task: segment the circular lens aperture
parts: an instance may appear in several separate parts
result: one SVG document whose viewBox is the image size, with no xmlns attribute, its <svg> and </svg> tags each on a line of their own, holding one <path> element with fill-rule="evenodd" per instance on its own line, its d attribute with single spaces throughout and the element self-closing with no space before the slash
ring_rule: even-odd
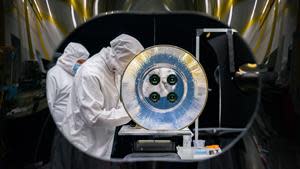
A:
<svg viewBox="0 0 300 169">
<path fill-rule="evenodd" d="M 160 77 L 156 74 L 154 74 L 150 76 L 149 80 L 152 85 L 157 85 L 160 81 Z"/>
<path fill-rule="evenodd" d="M 160 95 L 156 92 L 152 92 L 149 97 L 152 102 L 156 102 L 159 101 L 160 97 Z"/>
<path fill-rule="evenodd" d="M 172 74 L 168 76 L 167 81 L 170 85 L 175 85 L 176 84 L 178 79 L 177 79 L 176 75 Z"/>
<path fill-rule="evenodd" d="M 169 93 L 167 97 L 168 101 L 172 103 L 176 102 L 177 98 L 178 98 L 176 94 L 177 93 L 172 92 L 170 93 Z"/>
</svg>

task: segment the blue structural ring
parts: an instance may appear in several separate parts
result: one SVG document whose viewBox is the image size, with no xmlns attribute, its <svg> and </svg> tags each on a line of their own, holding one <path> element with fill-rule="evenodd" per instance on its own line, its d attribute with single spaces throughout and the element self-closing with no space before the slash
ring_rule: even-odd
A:
<svg viewBox="0 0 300 169">
<path fill-rule="evenodd" d="M 201 114 L 205 106 L 208 94 L 208 84 L 206 75 L 204 70 L 200 63 L 196 60 L 192 54 L 178 47 L 169 45 L 157 45 L 146 49 L 137 55 L 128 65 L 122 77 L 121 90 L 121 99 L 126 110 L 131 119 L 144 128 L 152 130 L 178 130 L 186 127 L 193 123 L 196 118 Z M 163 95 L 158 102 L 150 102 L 147 92 L 159 92 L 156 85 L 152 86 L 147 83 L 149 83 L 147 78 L 150 73 L 156 70 L 166 70 L 177 76 L 178 80 L 176 85 L 172 85 L 168 87 L 168 91 L 164 90 Z M 176 93 L 177 100 L 173 102 L 168 102 L 166 95 L 169 92 Z M 163 77 L 161 81 L 160 83 L 163 83 Z"/>
</svg>

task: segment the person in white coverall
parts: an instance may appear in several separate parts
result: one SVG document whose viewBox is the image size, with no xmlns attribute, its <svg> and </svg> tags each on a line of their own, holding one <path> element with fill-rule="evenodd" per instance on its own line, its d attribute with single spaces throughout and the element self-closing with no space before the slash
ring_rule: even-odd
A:
<svg viewBox="0 0 300 169">
<path fill-rule="evenodd" d="M 89 53 L 85 47 L 78 43 L 71 42 L 66 47 L 63 54 L 59 57 L 55 66 L 50 69 L 47 73 L 46 83 L 47 95 L 48 106 L 51 114 L 58 128 L 60 128 L 61 124 L 66 113 L 67 105 L 72 84 L 73 84 L 73 78 L 77 70 L 82 63 L 89 57 Z"/>
<path fill-rule="evenodd" d="M 93 56 L 82 65 L 75 77 L 70 96 L 70 101 L 68 105 L 66 118 L 63 123 L 63 132 L 70 142 L 82 151 L 95 157 L 109 159 L 111 155 L 116 125 L 119 126 L 128 123 L 130 119 L 121 102 L 120 101 L 120 78 L 127 65 L 133 57 L 144 49 L 138 40 L 126 34 L 120 35 L 110 42 L 110 47 L 102 48 L 101 51 Z"/>
<path fill-rule="evenodd" d="M 50 112 L 58 128 L 61 129 L 61 124 L 66 114 L 67 109 L 67 105 L 69 101 L 69 96 L 73 82 L 74 76 L 80 65 L 89 57 L 89 53 L 85 47 L 78 43 L 70 42 L 64 50 L 63 54 L 59 57 L 56 63 L 47 73 L 46 85 L 46 89 L 48 105 Z M 72 161 L 72 154 L 74 154 L 74 149 L 68 142 L 60 133 L 56 131 L 53 142 L 51 156 L 51 168 L 56 169 L 70 169 L 74 168 Z"/>
</svg>

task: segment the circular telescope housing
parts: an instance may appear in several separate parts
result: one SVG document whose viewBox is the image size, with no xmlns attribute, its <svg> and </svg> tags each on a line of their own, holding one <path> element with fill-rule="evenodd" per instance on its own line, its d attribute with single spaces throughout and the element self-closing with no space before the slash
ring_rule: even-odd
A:
<svg viewBox="0 0 300 169">
<path fill-rule="evenodd" d="M 135 57 L 129 64 L 124 73 L 122 79 L 121 97 L 125 108 L 132 119 L 139 125 L 147 129 L 154 130 L 176 130 L 184 128 L 191 124 L 201 113 L 206 103 L 208 92 L 207 78 L 204 70 L 200 63 L 195 59 L 193 55 L 181 48 L 169 45 L 158 45 L 146 49 Z"/>
</svg>

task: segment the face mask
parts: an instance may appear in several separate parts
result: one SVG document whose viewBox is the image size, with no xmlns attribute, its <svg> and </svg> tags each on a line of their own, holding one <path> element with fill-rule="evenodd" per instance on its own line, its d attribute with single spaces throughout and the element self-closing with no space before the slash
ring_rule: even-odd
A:
<svg viewBox="0 0 300 169">
<path fill-rule="evenodd" d="M 72 73 L 74 77 L 77 71 L 81 65 L 82 64 L 76 63 L 75 63 L 72 69 Z"/>
</svg>

